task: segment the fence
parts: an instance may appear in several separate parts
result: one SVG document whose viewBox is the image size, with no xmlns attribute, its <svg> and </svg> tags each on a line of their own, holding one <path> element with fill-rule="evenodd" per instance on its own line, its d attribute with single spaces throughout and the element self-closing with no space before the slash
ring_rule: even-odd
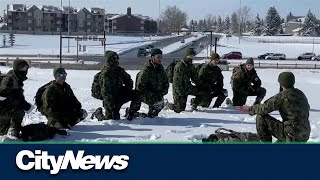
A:
<svg viewBox="0 0 320 180">
<path fill-rule="evenodd" d="M 320 44 L 320 38 L 318 37 L 305 37 L 291 38 L 293 37 L 287 38 L 286 37 L 280 38 L 275 38 L 257 37 L 243 37 L 243 39 L 250 42 L 267 43 L 289 43 L 296 44 L 294 43 L 305 44 Z"/>
<path fill-rule="evenodd" d="M 266 68 L 283 69 L 320 69 L 320 65 L 318 64 L 302 64 L 294 63 L 290 64 L 272 63 L 265 63 L 257 62 L 259 63 L 255 63 L 255 68 Z M 230 67 L 235 67 L 239 65 L 239 64 L 232 63 L 231 62 Z"/>
</svg>

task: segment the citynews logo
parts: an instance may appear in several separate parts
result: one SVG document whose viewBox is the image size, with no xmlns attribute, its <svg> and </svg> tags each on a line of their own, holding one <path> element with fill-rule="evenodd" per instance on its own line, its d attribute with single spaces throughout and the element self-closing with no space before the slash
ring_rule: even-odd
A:
<svg viewBox="0 0 320 180">
<path fill-rule="evenodd" d="M 65 155 L 60 155 L 57 157 L 53 155 L 48 155 L 48 151 L 35 150 L 34 152 L 27 150 L 22 150 L 17 154 L 16 159 L 16 166 L 22 170 L 27 171 L 32 169 L 39 170 L 49 170 L 51 175 L 58 174 L 61 170 L 65 170 L 68 168 L 69 164 L 73 170 L 89 170 L 93 168 L 97 170 L 105 169 L 106 170 L 114 169 L 117 170 L 125 170 L 128 166 L 129 156 L 125 155 L 103 156 L 98 155 L 92 156 L 94 155 L 88 155 L 84 156 L 85 151 L 80 149 L 76 155 L 70 150 L 66 151 Z"/>
</svg>

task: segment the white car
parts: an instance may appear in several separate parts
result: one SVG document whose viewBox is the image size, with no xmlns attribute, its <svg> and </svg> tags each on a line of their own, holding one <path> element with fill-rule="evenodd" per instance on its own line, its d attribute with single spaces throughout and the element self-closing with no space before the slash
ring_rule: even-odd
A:
<svg viewBox="0 0 320 180">
<path fill-rule="evenodd" d="M 275 53 L 276 54 L 269 55 L 264 58 L 267 60 L 285 60 L 286 59 L 286 55 L 285 54 Z"/>
<path fill-rule="evenodd" d="M 218 68 L 219 66 L 221 70 L 224 71 L 229 71 L 229 65 L 230 63 L 226 60 L 220 60 L 218 64 Z"/>
</svg>

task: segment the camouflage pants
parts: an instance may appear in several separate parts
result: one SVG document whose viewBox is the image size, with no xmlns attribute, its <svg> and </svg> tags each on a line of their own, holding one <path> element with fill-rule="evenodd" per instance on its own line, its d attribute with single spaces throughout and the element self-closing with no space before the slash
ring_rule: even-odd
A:
<svg viewBox="0 0 320 180">
<path fill-rule="evenodd" d="M 105 109 L 105 116 L 102 118 L 106 120 L 111 119 L 116 120 L 120 119 L 120 114 L 119 112 L 123 104 L 127 103 L 127 102 L 131 101 L 130 107 L 129 109 L 129 113 L 134 113 L 138 111 L 140 109 L 142 100 L 141 95 L 141 93 L 137 90 L 130 90 L 125 88 L 121 88 L 119 91 L 119 96 L 114 98 L 115 105 L 114 103 L 114 108 L 108 106 L 109 103 L 102 102 Z"/>
<path fill-rule="evenodd" d="M 47 116 L 48 122 L 47 124 L 58 129 L 67 129 L 75 125 L 79 122 L 81 115 L 80 111 L 78 112 L 72 112 L 66 110 L 66 112 L 70 112 L 67 116 L 62 116 L 61 118 L 57 118 L 49 116 Z"/>
<path fill-rule="evenodd" d="M 278 139 L 279 142 L 305 142 L 309 139 L 310 131 L 311 130 L 303 130 L 305 131 L 299 130 L 301 131 L 293 130 L 289 126 L 285 126 L 284 123 L 274 118 L 269 115 L 257 115 L 256 118 L 256 129 L 261 141 L 266 142 L 272 142 L 272 136 L 273 136 Z"/>
<path fill-rule="evenodd" d="M 249 88 L 248 90 L 248 94 L 246 95 L 242 94 L 235 90 L 233 90 L 233 106 L 241 106 L 245 104 L 248 96 L 257 96 L 255 101 L 254 104 L 258 104 L 262 101 L 266 94 L 266 89 L 262 87 L 256 89 L 252 88 Z"/>
<path fill-rule="evenodd" d="M 173 110 L 177 113 L 179 113 L 185 110 L 187 102 L 188 96 L 189 95 L 191 95 L 196 96 L 200 94 L 202 92 L 198 92 L 197 88 L 194 86 L 193 85 L 189 91 L 189 94 L 187 95 L 182 96 L 178 95 L 175 93 L 173 93 L 174 104 L 169 105 L 169 108 Z"/>
<path fill-rule="evenodd" d="M 160 93 L 152 93 L 147 96 L 141 95 L 142 97 L 143 102 L 147 104 L 149 106 L 148 117 L 154 117 L 158 116 L 159 112 L 164 108 L 164 104 L 162 103 L 161 105 L 155 105 L 158 103 L 162 101 L 163 102 L 163 96 L 160 95 Z"/>
<path fill-rule="evenodd" d="M 20 109 L 12 109 L 4 108 L 0 107 L 0 135 L 4 135 L 7 134 L 9 128 L 13 128 L 15 130 L 19 133 L 21 128 L 21 124 L 25 114 L 24 110 Z"/>
<path fill-rule="evenodd" d="M 220 107 L 223 102 L 226 98 L 228 96 L 225 96 L 225 92 L 227 92 L 227 90 L 225 89 L 223 89 L 219 91 L 218 90 L 213 92 L 213 93 L 205 91 L 203 92 L 199 92 L 199 93 L 196 97 L 193 102 L 194 102 L 193 106 L 199 106 L 206 107 L 206 108 L 210 106 L 211 102 L 214 97 L 218 97 L 217 98 L 213 107 Z"/>
</svg>

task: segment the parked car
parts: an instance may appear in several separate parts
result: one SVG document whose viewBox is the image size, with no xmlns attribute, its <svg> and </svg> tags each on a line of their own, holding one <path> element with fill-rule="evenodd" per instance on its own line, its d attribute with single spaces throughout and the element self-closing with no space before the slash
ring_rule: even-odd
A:
<svg viewBox="0 0 320 180">
<path fill-rule="evenodd" d="M 313 56 L 314 57 L 317 55 L 314 53 L 304 53 L 298 56 L 298 60 L 306 59 L 311 60 Z"/>
<path fill-rule="evenodd" d="M 147 52 L 146 48 L 139 48 L 138 50 L 137 57 L 144 56 L 146 56 L 150 53 L 148 52 Z"/>
<path fill-rule="evenodd" d="M 265 57 L 265 59 L 272 60 L 285 60 L 286 59 L 286 55 L 284 54 L 276 53 Z"/>
<path fill-rule="evenodd" d="M 266 53 L 261 55 L 260 56 L 259 54 L 258 59 L 265 59 L 265 57 L 271 55 L 275 53 Z"/>
<path fill-rule="evenodd" d="M 218 64 L 218 68 L 219 66 L 221 70 L 224 71 L 229 71 L 229 65 L 230 63 L 226 60 L 220 60 Z"/>
<path fill-rule="evenodd" d="M 185 43 L 185 40 L 183 39 L 182 38 L 181 43 Z"/>
<path fill-rule="evenodd" d="M 242 53 L 241 52 L 233 51 L 227 54 L 222 55 L 222 59 L 242 59 Z"/>
<path fill-rule="evenodd" d="M 320 55 L 316 56 L 315 56 L 311 58 L 311 60 L 316 61 L 320 61 Z"/>
</svg>

